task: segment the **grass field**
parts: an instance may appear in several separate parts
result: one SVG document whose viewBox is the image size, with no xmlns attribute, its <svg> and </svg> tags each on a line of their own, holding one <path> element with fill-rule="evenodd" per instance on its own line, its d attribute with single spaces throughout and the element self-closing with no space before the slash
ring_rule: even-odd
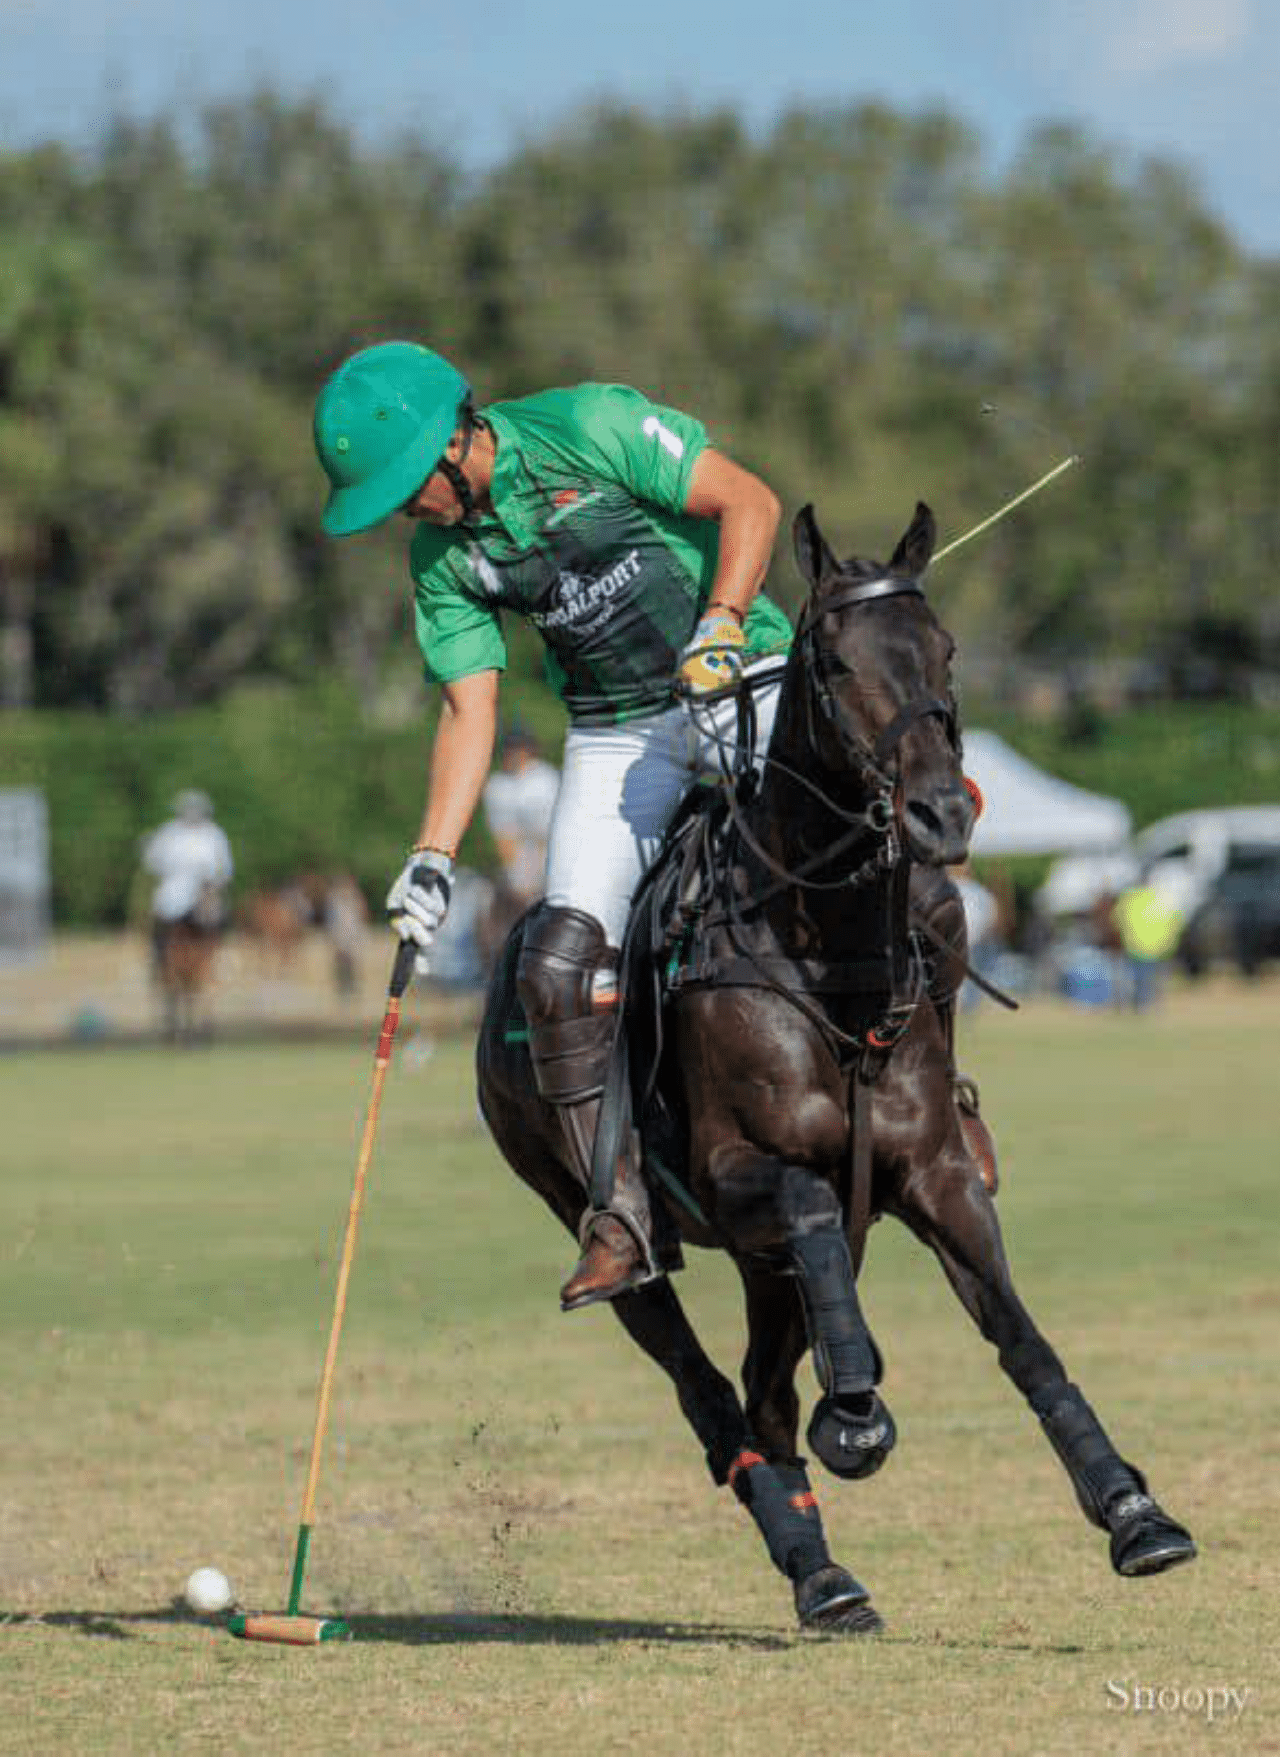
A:
<svg viewBox="0 0 1280 1757">
<path fill-rule="evenodd" d="M 1118 1441 L 1203 1549 L 1195 1565 L 1150 1581 L 1118 1581 L 1032 1419 L 920 1248 L 887 1224 L 873 1235 L 864 1284 L 901 1440 L 887 1468 L 867 1484 L 818 1483 L 834 1554 L 870 1586 L 888 1631 L 870 1642 L 821 1641 L 795 1633 L 790 1595 L 729 1492 L 714 1489 L 666 1384 L 602 1309 L 562 1318 L 554 1298 L 573 1245 L 504 1169 L 475 1117 L 468 1041 L 406 1043 L 389 1076 L 343 1339 L 306 1604 L 350 1616 L 360 1640 L 310 1652 L 241 1643 L 182 1614 L 175 1597 L 197 1563 L 220 1565 L 252 1608 L 283 1608 L 371 1054 L 349 1046 L 73 1051 L 1 1058 L 0 1356 L 6 1410 L 0 1456 L 0 1749 L 16 1751 L 972 1752 L 1280 1750 L 1277 1567 L 1280 990 L 1177 994 L 1161 1015 L 1140 1021 L 1040 1007 L 967 1025 L 963 1063 L 978 1076 L 1003 1151 L 1001 1208 L 1019 1289 Z M 681 1291 L 713 1354 L 733 1371 L 744 1343 L 735 1280 L 721 1259 L 695 1254 Z M 1203 1691 L 1248 1692 L 1208 1725 Z"/>
</svg>

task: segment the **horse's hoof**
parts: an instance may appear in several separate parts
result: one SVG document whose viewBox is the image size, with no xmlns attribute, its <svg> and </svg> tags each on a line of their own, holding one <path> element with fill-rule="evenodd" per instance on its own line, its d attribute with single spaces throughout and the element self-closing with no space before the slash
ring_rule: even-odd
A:
<svg viewBox="0 0 1280 1757">
<path fill-rule="evenodd" d="M 817 1405 L 807 1431 L 808 1442 L 816 1456 L 834 1474 L 845 1479 L 862 1479 L 874 1474 L 882 1465 L 896 1442 L 896 1428 L 891 1413 L 876 1393 L 870 1392 L 858 1400 L 866 1408 L 855 1408 L 825 1395 Z"/>
<path fill-rule="evenodd" d="M 1112 1515 L 1110 1552 L 1113 1569 L 1123 1577 L 1139 1577 L 1157 1573 L 1196 1558 L 1196 1546 L 1188 1531 L 1166 1514 L 1152 1498 L 1143 1493 L 1127 1497 Z"/>
<path fill-rule="evenodd" d="M 803 1630 L 832 1634 L 869 1634 L 883 1629 L 883 1621 L 872 1605 L 867 1590 L 844 1569 L 833 1564 L 817 1570 L 795 1586 L 795 1600 L 800 1625 Z"/>
</svg>

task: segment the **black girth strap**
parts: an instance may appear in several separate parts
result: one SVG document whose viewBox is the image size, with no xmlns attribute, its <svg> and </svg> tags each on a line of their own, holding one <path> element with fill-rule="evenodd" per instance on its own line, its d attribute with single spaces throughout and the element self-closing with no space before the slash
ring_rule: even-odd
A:
<svg viewBox="0 0 1280 1757">
<path fill-rule="evenodd" d="M 691 962 L 680 966 L 668 978 L 668 989 L 673 992 L 699 986 L 759 988 L 790 984 L 805 994 L 847 995 L 886 986 L 891 975 L 888 953 L 864 959 L 839 961 L 789 957 L 779 954 L 745 954 L 712 958 L 700 943 Z"/>
</svg>

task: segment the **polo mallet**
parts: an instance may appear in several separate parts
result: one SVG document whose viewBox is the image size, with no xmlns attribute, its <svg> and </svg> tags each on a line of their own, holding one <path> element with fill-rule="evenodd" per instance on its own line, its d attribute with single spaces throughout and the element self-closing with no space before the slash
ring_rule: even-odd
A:
<svg viewBox="0 0 1280 1757">
<path fill-rule="evenodd" d="M 349 1638 L 352 1631 L 341 1619 L 300 1615 L 299 1606 L 309 1551 L 323 1442 L 328 1420 L 329 1401 L 368 1166 L 370 1162 L 382 1092 L 403 997 L 412 975 L 417 948 L 412 941 L 403 941 L 397 953 L 376 1053 L 373 1086 L 362 1138 L 348 1214 L 327 1350 L 321 1377 L 310 1463 L 303 1500 L 287 1610 L 285 1614 L 248 1614 L 231 1616 L 228 1625 L 233 1635 L 252 1640 L 298 1645 Z"/>
<path fill-rule="evenodd" d="M 1012 498 L 975 526 L 934 553 L 931 559 L 931 566 L 956 549 L 984 532 L 1002 519 L 1010 512 L 1047 486 L 1058 477 L 1081 461 L 1080 455 L 1074 453 L 1067 456 L 1028 487 Z"/>
</svg>

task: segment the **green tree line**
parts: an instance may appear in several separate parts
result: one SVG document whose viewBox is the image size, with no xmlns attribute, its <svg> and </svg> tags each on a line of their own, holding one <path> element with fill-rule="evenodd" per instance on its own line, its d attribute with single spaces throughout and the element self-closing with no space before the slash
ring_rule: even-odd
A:
<svg viewBox="0 0 1280 1757">
<path fill-rule="evenodd" d="M 918 496 L 934 505 L 945 537 L 959 533 L 1071 451 L 1084 465 L 938 569 L 937 594 L 974 670 L 1106 656 L 1178 666 L 1215 657 L 1240 668 L 1280 665 L 1280 614 L 1271 584 L 1280 547 L 1280 265 L 1244 253 L 1174 165 L 1124 158 L 1072 128 L 1041 128 L 998 175 L 987 166 L 979 133 L 955 116 L 863 106 L 791 113 L 761 137 L 728 113 L 661 115 L 611 107 L 581 115 L 480 178 L 416 140 L 370 149 L 322 105 L 263 93 L 208 111 L 195 125 L 117 123 L 88 156 L 50 146 L 0 157 L 0 705 L 148 714 L 221 701 L 247 680 L 296 687 L 337 676 L 371 714 L 410 716 L 419 700 L 400 529 L 342 544 L 320 538 L 322 482 L 310 445 L 310 410 L 325 375 L 351 348 L 396 334 L 428 340 L 472 375 L 480 401 L 585 378 L 620 379 L 703 416 L 718 442 L 773 481 L 790 512 L 812 499 L 839 548 L 884 554 Z M 783 544 L 771 588 L 790 607 L 799 587 Z M 532 674 L 537 655 L 521 640 L 516 667 Z"/>
<path fill-rule="evenodd" d="M 234 898 L 307 872 L 350 871 L 376 910 L 415 830 L 427 763 L 422 714 L 400 727 L 374 724 L 350 689 L 331 681 L 302 689 L 290 685 L 242 687 L 217 702 L 177 713 L 106 716 L 59 710 L 11 711 L 0 719 L 0 784 L 39 788 L 48 801 L 52 846 L 53 916 L 60 927 L 118 925 L 137 912 L 151 887 L 138 887 L 140 840 L 167 817 L 176 791 L 194 782 L 209 790 L 235 853 Z M 1180 702 L 1151 705 L 1094 721 L 1086 738 L 1067 720 L 1033 723 L 1022 716 L 984 712 L 981 723 L 1008 736 L 1025 755 L 1066 780 L 1124 800 L 1138 827 L 1179 810 L 1224 804 L 1275 803 L 1280 796 L 1280 713 L 1244 703 Z M 516 677 L 505 694 L 550 756 L 558 751 L 564 715 L 535 677 Z M 461 844 L 462 864 L 492 871 L 496 857 L 481 812 Z M 1042 878 L 1047 861 L 1020 861 L 1015 868 Z"/>
</svg>

